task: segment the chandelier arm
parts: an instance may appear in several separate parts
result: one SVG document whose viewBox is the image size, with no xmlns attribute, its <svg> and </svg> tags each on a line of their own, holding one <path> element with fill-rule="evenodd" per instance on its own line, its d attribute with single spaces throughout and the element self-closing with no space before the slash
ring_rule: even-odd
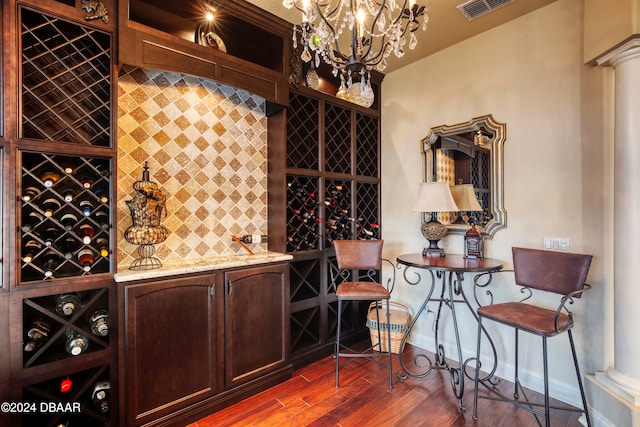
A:
<svg viewBox="0 0 640 427">
<path fill-rule="evenodd" d="M 327 16 L 330 17 L 339 9 L 338 5 L 325 16 L 320 7 L 322 3 L 318 2 L 315 5 L 317 12 L 318 16 L 322 19 L 332 34 L 332 39 L 336 42 L 331 43 L 332 49 L 324 49 L 324 50 L 330 58 L 332 62 L 339 63 L 337 62 L 343 63 L 342 68 L 335 67 L 333 68 L 344 69 L 351 58 L 350 58 L 343 54 L 337 41 L 338 39 L 338 35 L 334 27 Z M 310 26 L 315 32 L 315 27 L 311 25 Z M 323 3 L 322 5 L 327 5 Z M 351 2 L 354 0 L 350 0 Z M 337 52 L 337 56 L 335 55 Z M 332 65 L 331 63 L 328 65 Z"/>
<path fill-rule="evenodd" d="M 419 23 L 417 22 L 417 18 L 422 15 L 421 13 L 413 14 L 413 19 L 411 19 L 411 11 L 406 7 L 409 0 L 404 0 L 402 7 L 399 14 L 392 22 L 389 28 L 394 28 L 402 19 L 406 19 L 409 21 L 403 26 L 400 27 L 403 29 L 400 35 L 400 38 L 404 37 L 407 32 L 407 29 L 411 26 L 410 32 L 413 32 L 419 28 Z M 378 65 L 384 57 L 384 54 L 391 42 L 386 39 L 388 34 L 382 34 L 381 48 L 379 52 L 368 60 L 364 61 L 368 67 L 372 67 Z M 383 0 L 381 3 L 377 3 L 380 8 L 380 10 L 372 24 L 370 34 L 373 34 L 373 29 L 377 20 L 382 12 L 382 11 L 385 6 L 386 0 Z M 373 46 L 373 37 L 370 37 L 370 42 L 366 54 L 363 54 L 362 58 L 366 58 L 370 53 Z M 409 11 L 409 12 L 405 17 L 405 11 Z"/>
<path fill-rule="evenodd" d="M 378 11 L 375 17 L 372 21 L 369 31 L 369 41 L 366 53 L 363 52 L 361 60 L 368 57 L 373 47 L 373 39 L 374 29 L 376 25 L 378 20 L 387 6 L 386 5 L 386 0 L 382 0 L 381 2 L 375 1 L 373 2 L 378 6 Z M 384 34 L 383 37 L 383 45 L 382 43 L 383 48 L 387 46 L 384 45 Z M 374 59 L 381 54 L 379 52 L 373 59 Z M 367 63 L 370 61 L 362 61 Z M 406 3 L 407 0 L 405 0 L 405 5 Z M 376 65 L 377 64 L 371 64 Z"/>
</svg>

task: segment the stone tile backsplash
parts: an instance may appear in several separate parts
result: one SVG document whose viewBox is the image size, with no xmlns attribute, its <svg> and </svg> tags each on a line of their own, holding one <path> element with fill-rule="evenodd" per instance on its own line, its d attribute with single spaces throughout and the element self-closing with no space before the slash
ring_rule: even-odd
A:
<svg viewBox="0 0 640 427">
<path fill-rule="evenodd" d="M 171 232 L 166 241 L 156 245 L 156 256 L 162 261 L 176 261 L 245 253 L 243 249 L 231 240 L 232 235 L 267 233 L 267 122 L 264 99 L 245 91 L 207 80 L 181 74 L 122 66 L 118 80 L 117 230 L 118 271 L 127 270 L 137 255 L 137 246 L 126 242 L 123 232 L 133 223 L 125 202 L 134 195 L 133 183 L 141 179 L 144 163 L 148 162 L 151 180 L 167 193 L 167 214 L 161 222 Z M 266 251 L 264 243 L 251 248 L 257 253 Z"/>
</svg>

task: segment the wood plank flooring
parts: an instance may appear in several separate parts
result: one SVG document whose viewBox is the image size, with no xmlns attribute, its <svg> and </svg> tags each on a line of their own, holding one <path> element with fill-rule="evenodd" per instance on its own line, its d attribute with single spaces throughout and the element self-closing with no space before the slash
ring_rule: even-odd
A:
<svg viewBox="0 0 640 427">
<path fill-rule="evenodd" d="M 296 371 L 292 379 L 187 426 L 190 427 L 253 426 L 339 426 L 343 427 L 388 426 L 461 426 L 470 425 L 484 427 L 524 426 L 538 426 L 533 415 L 510 404 L 479 399 L 479 420 L 473 420 L 473 382 L 466 380 L 463 402 L 466 407 L 466 413 L 461 413 L 451 388 L 449 372 L 435 369 L 428 377 L 419 379 L 411 378 L 401 381 L 394 376 L 394 389 L 388 389 L 387 370 L 360 358 L 340 370 L 340 387 L 336 389 L 334 372 L 335 360 L 330 356 Z M 551 410 L 552 426 L 581 427 L 578 413 Z M 403 360 L 410 361 L 417 350 L 414 346 L 407 345 L 403 354 Z M 509 394 L 513 389 L 512 382 L 502 381 L 499 388 Z M 394 360 L 394 372 L 400 368 L 396 356 Z M 538 393 L 531 392 L 530 397 L 539 397 Z"/>
</svg>

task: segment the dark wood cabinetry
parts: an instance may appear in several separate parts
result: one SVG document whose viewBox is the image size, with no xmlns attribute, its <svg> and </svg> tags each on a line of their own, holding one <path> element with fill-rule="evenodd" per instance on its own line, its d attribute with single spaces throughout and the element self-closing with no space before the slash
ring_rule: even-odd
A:
<svg viewBox="0 0 640 427">
<path fill-rule="evenodd" d="M 230 388 L 247 382 L 288 363 L 288 325 L 289 321 L 288 310 L 288 270 L 282 266 L 273 266 L 238 270 L 225 273 L 225 358 L 226 362 L 225 377 L 225 387 Z"/>
<path fill-rule="evenodd" d="M 167 0 L 158 1 L 140 0 L 120 0 L 119 15 L 119 62 L 144 68 L 180 72 L 213 80 L 246 90 L 280 104 L 287 103 L 288 78 L 286 68 L 289 52 L 288 46 L 291 35 L 291 25 L 276 16 L 272 16 L 252 4 L 239 0 L 233 2 L 213 0 L 205 3 L 196 1 L 178 2 Z M 216 47 L 197 44 L 197 33 L 205 21 L 205 11 L 214 10 L 214 23 L 204 31 L 220 41 Z"/>
<path fill-rule="evenodd" d="M 140 425 L 156 419 L 215 394 L 220 390 L 217 333 L 218 312 L 222 310 L 222 291 L 217 289 L 216 273 L 191 277 L 175 278 L 129 285 L 124 288 L 124 302 L 119 305 L 126 308 L 124 336 L 126 340 L 125 360 L 127 360 L 126 375 L 126 404 L 127 419 L 123 425 Z"/>
<path fill-rule="evenodd" d="M 288 264 L 280 264 L 252 267 L 125 283 L 120 305 L 122 312 L 124 344 L 120 356 L 126 362 L 124 375 L 127 390 L 120 396 L 127 415 L 121 421 L 123 425 L 183 425 L 240 399 L 291 377 L 292 371 L 288 358 L 287 336 L 288 302 Z"/>
</svg>

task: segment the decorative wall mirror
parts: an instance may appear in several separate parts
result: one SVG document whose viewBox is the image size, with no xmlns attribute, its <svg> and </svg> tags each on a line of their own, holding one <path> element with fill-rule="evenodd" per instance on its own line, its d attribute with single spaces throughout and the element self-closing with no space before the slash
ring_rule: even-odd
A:
<svg viewBox="0 0 640 427">
<path fill-rule="evenodd" d="M 450 233 L 465 233 L 469 228 L 469 221 L 475 222 L 477 227 L 488 237 L 493 237 L 496 231 L 506 226 L 506 212 L 504 208 L 503 177 L 503 147 L 506 140 L 506 124 L 495 121 L 491 114 L 474 118 L 467 122 L 453 125 L 444 125 L 432 128 L 421 142 L 423 161 L 424 182 L 439 181 L 448 182 L 451 186 L 470 183 L 483 211 L 471 212 L 443 212 L 438 214 L 438 220 L 447 226 Z"/>
</svg>

